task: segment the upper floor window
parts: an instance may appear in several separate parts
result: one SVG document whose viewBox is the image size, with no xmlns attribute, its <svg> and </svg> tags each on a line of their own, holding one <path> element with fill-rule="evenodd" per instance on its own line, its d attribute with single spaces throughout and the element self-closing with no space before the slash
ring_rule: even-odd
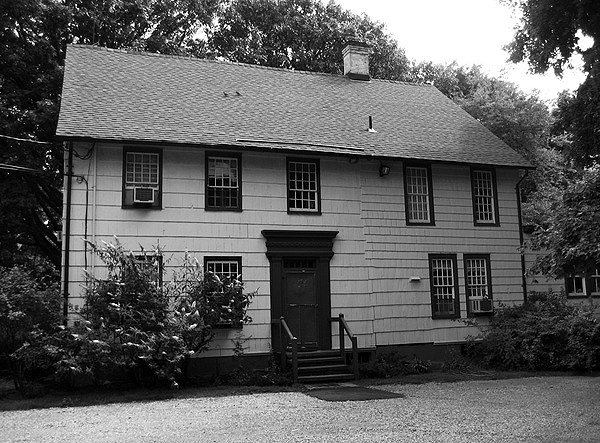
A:
<svg viewBox="0 0 600 443">
<path fill-rule="evenodd" d="M 467 304 L 467 312 L 474 315 L 489 314 L 493 313 L 490 261 L 489 255 L 464 255 L 465 288 Z"/>
<path fill-rule="evenodd" d="M 238 155 L 218 155 L 207 152 L 206 159 L 206 177 L 205 181 L 206 185 L 205 193 L 206 197 L 205 208 L 208 210 L 219 210 L 242 211 L 241 174 L 241 157 Z"/>
<path fill-rule="evenodd" d="M 405 203 L 406 217 L 406 224 L 435 225 L 433 206 L 433 197 L 431 175 L 431 168 L 428 166 L 405 165 L 404 170 Z"/>
<path fill-rule="evenodd" d="M 493 170 L 471 169 L 472 195 L 473 203 L 474 225 L 499 225 L 498 212 L 498 205 L 495 174 Z"/>
<path fill-rule="evenodd" d="M 320 182 L 319 161 L 307 159 L 287 159 L 287 191 L 288 213 L 310 213 L 321 214 L 320 201 Z"/>
<path fill-rule="evenodd" d="M 160 208 L 162 197 L 162 151 L 154 149 L 124 149 L 123 186 L 122 207 L 143 207 Z"/>
<path fill-rule="evenodd" d="M 431 296 L 432 306 L 432 318 L 456 318 L 460 317 L 460 309 L 458 292 L 457 263 L 455 254 L 433 254 L 429 255 Z"/>
</svg>

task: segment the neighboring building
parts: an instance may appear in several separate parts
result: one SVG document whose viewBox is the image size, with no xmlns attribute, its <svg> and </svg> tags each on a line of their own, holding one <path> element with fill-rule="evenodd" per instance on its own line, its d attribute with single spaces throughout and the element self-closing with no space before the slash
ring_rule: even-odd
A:
<svg viewBox="0 0 600 443">
<path fill-rule="evenodd" d="M 86 179 L 66 178 L 63 279 L 72 319 L 82 305 L 83 267 L 95 272 L 101 265 L 89 250 L 85 258 L 83 236 L 95 242 L 116 237 L 134 251 L 160 243 L 166 255 L 178 258 L 188 249 L 216 273 L 241 274 L 248 291 L 258 291 L 249 309 L 253 322 L 239 330 L 221 330 L 206 357 L 231 356 L 235 336 L 241 332 L 246 339 L 246 355 L 265 356 L 277 345 L 278 318 L 284 316 L 305 350 L 338 348 L 337 336 L 331 332 L 330 318 L 343 312 L 362 352 L 395 345 L 429 346 L 459 343 L 477 330 L 457 320 L 490 314 L 496 305 L 523 302 L 517 189 L 522 171 L 531 165 L 433 86 L 372 79 L 368 73 L 368 47 L 351 41 L 344 51 L 346 75 L 310 73 L 248 65 L 72 45 L 68 47 L 57 137 L 66 143 L 66 170 Z"/>
</svg>

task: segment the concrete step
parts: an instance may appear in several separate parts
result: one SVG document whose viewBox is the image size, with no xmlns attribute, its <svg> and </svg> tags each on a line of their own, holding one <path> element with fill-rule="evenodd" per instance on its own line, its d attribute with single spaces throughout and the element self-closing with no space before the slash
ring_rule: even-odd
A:
<svg viewBox="0 0 600 443">
<path fill-rule="evenodd" d="M 299 374 L 304 375 L 322 375 L 335 373 L 342 374 L 352 373 L 353 370 L 352 367 L 344 364 L 333 364 L 331 365 L 302 366 L 299 366 L 298 370 Z"/>
</svg>

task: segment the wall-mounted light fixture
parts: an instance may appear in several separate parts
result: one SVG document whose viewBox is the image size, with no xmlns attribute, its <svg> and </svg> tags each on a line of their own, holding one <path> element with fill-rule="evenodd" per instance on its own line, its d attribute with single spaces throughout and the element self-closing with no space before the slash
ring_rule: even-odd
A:
<svg viewBox="0 0 600 443">
<path fill-rule="evenodd" d="M 409 278 L 409 282 L 412 283 L 416 283 L 421 281 L 421 280 L 420 276 L 410 276 Z"/>
<path fill-rule="evenodd" d="M 379 175 L 380 177 L 387 176 L 390 172 L 390 167 L 386 165 L 382 164 L 380 164 L 379 169 Z"/>
</svg>

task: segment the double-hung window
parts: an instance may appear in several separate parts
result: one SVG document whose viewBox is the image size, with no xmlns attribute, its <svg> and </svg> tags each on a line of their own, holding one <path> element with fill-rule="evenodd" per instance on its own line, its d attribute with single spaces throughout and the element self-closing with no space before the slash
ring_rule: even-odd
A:
<svg viewBox="0 0 600 443">
<path fill-rule="evenodd" d="M 209 303 L 210 311 L 205 320 L 214 327 L 221 328 L 242 327 L 244 316 L 244 311 L 239 309 L 241 303 L 244 299 L 243 292 L 243 288 L 239 280 L 241 280 L 241 257 L 227 257 L 209 256 L 204 258 L 204 267 L 205 271 L 214 274 L 224 283 L 219 290 L 211 293 L 207 301 Z"/>
<path fill-rule="evenodd" d="M 405 206 L 407 225 L 434 225 L 435 221 L 433 207 L 433 198 L 431 174 L 431 169 L 429 165 L 414 165 L 406 164 L 404 168 Z"/>
<path fill-rule="evenodd" d="M 321 214 L 320 199 L 320 180 L 319 161 L 311 159 L 293 159 L 289 158 L 287 161 L 287 199 L 288 213 L 298 213 Z"/>
<path fill-rule="evenodd" d="M 429 254 L 430 279 L 432 310 L 432 318 L 456 318 L 460 317 L 460 311 L 458 285 L 457 270 L 457 260 L 455 254 Z"/>
<path fill-rule="evenodd" d="M 488 315 L 493 312 L 492 293 L 490 259 L 490 255 L 469 255 L 465 254 L 464 259 L 465 287 L 467 306 L 467 311 L 469 315 Z"/>
<path fill-rule="evenodd" d="M 207 153 L 206 157 L 205 204 L 205 209 L 210 210 L 241 211 L 242 207 L 241 168 L 241 155 L 220 155 L 211 153 Z"/>
<path fill-rule="evenodd" d="M 472 168 L 471 173 L 472 194 L 474 221 L 474 225 L 488 225 L 495 226 L 499 225 L 498 208 L 498 204 L 495 173 L 494 170 L 478 169 Z"/>
<path fill-rule="evenodd" d="M 148 148 L 144 149 L 136 149 L 124 148 L 123 171 L 123 180 L 122 207 L 139 207 L 160 208 L 162 199 L 162 151 Z"/>
</svg>

